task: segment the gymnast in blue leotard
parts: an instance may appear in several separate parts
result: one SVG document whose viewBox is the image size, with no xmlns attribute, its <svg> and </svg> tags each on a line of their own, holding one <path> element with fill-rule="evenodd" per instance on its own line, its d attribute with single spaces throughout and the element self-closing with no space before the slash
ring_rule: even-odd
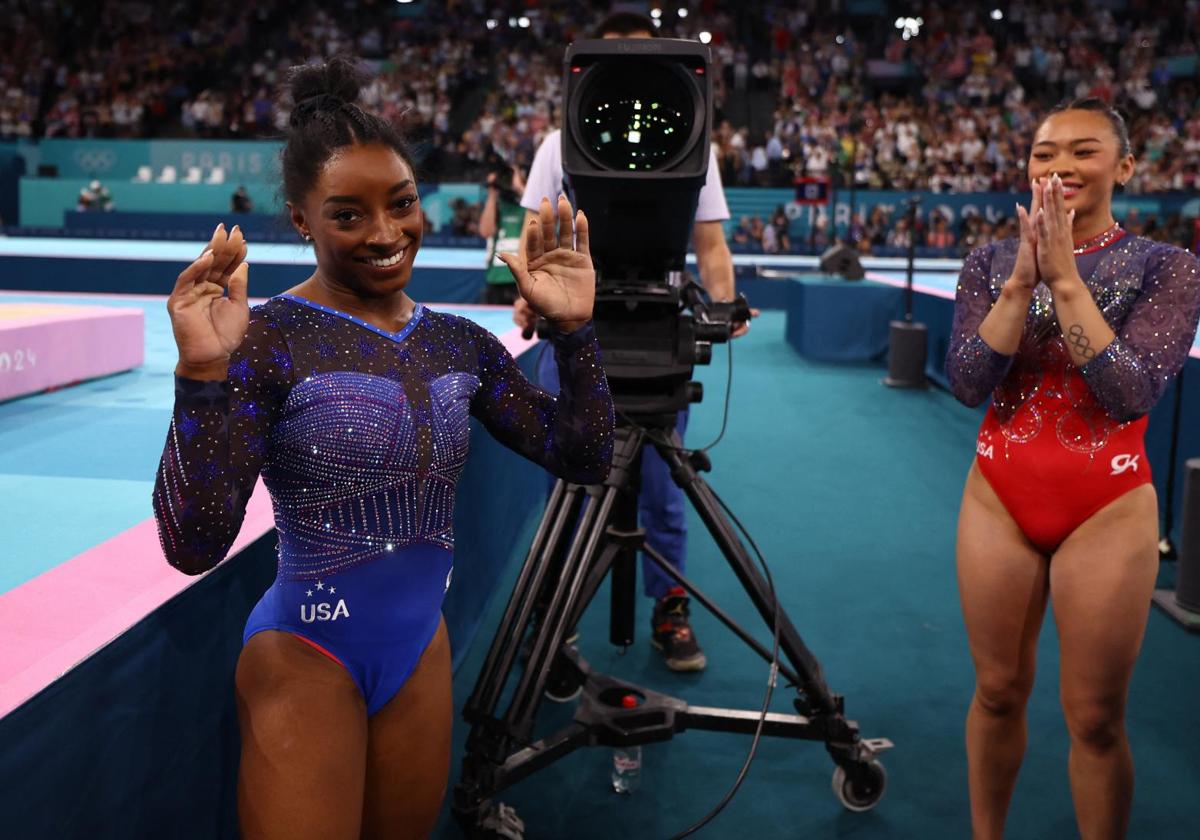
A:
<svg viewBox="0 0 1200 840">
<path fill-rule="evenodd" d="M 156 481 L 154 507 L 168 562 L 190 575 L 206 571 L 223 559 L 240 526 L 247 500 L 260 474 L 272 498 L 279 541 L 278 577 L 249 616 L 238 674 L 238 704 L 243 743 L 238 809 L 244 837 L 424 836 L 433 826 L 449 770 L 449 652 L 439 610 L 454 573 L 452 521 L 456 483 L 467 458 L 470 416 L 476 417 L 499 441 L 571 481 L 596 484 L 606 476 L 612 445 L 613 410 L 590 321 L 594 285 L 584 216 L 546 202 L 540 218 L 526 230 L 521 254 L 506 257 L 523 295 L 558 327 L 551 342 L 563 384 L 557 397 L 531 386 L 498 339 L 470 321 L 416 304 L 404 294 L 423 229 L 422 215 L 407 152 L 391 127 L 353 104 L 361 80 L 352 64 L 341 60 L 294 70 L 292 130 L 282 157 L 285 194 L 294 226 L 315 248 L 318 269 L 307 281 L 251 310 L 247 305 L 247 270 L 242 233 L 218 228 L 206 253 L 181 274 L 168 304 L 180 353 L 174 414 Z"/>
</svg>

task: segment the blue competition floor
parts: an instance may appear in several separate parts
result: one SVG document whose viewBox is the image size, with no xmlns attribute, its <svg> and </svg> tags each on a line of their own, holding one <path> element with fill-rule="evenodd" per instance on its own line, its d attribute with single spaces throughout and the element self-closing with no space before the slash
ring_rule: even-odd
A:
<svg viewBox="0 0 1200 840">
<path fill-rule="evenodd" d="M 173 401 L 172 374 L 177 357 L 163 298 L 132 298 L 105 295 L 78 296 L 0 294 L 0 302 L 82 303 L 142 309 L 145 313 L 146 362 L 139 369 L 50 392 L 0 403 L 0 497 L 5 500 L 0 517 L 0 593 L 11 589 L 151 516 L 150 496 Z M 457 311 L 498 334 L 513 328 L 508 310 L 466 309 Z"/>
</svg>

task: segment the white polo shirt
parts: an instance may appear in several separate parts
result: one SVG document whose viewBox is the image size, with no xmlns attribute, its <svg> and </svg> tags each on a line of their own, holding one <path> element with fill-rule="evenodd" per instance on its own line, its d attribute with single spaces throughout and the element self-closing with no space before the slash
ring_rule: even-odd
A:
<svg viewBox="0 0 1200 840">
<path fill-rule="evenodd" d="M 556 129 L 550 132 L 544 139 L 535 154 L 521 202 L 522 207 L 537 212 L 543 197 L 555 201 L 558 194 L 563 192 L 563 175 L 561 151 L 561 131 Z M 709 165 L 706 180 L 700 192 L 695 217 L 696 222 L 729 220 L 730 215 L 722 187 L 715 151 L 710 145 Z"/>
</svg>

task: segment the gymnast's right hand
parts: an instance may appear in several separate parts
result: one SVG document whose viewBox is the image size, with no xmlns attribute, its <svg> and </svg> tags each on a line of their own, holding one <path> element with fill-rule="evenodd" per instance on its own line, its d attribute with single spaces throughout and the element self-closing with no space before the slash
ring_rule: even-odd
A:
<svg viewBox="0 0 1200 840">
<path fill-rule="evenodd" d="M 249 311 L 247 295 L 248 267 L 244 260 L 247 252 L 245 240 L 238 225 L 226 234 L 224 224 L 218 224 L 205 251 L 179 275 L 167 305 L 179 354 L 176 374 L 187 378 L 215 380 L 226 379 L 229 358 L 243 340 L 249 323 Z"/>
<path fill-rule="evenodd" d="M 1030 294 L 1040 282 L 1037 258 L 1037 229 L 1035 223 L 1039 212 L 1043 205 L 1044 184 L 1041 179 L 1032 179 L 1032 199 L 1029 211 L 1018 204 L 1016 210 L 1019 224 L 1020 238 L 1016 260 L 1012 274 L 1006 285 L 1011 284 L 1018 290 Z"/>
</svg>

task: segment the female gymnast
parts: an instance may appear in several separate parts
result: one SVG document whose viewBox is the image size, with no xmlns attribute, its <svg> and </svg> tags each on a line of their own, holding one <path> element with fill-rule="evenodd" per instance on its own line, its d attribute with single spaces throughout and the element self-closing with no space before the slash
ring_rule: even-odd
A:
<svg viewBox="0 0 1200 840">
<path fill-rule="evenodd" d="M 1178 248 L 1128 234 L 1113 220 L 1112 190 L 1129 179 L 1135 166 L 1122 116 L 1098 99 L 1084 99 L 1053 109 L 1036 130 L 1028 166 L 1033 193 L 1030 208 L 1017 207 L 1021 237 L 981 247 L 967 256 L 959 282 L 947 373 L 957 399 L 974 407 L 992 395 L 963 494 L 957 535 L 957 564 L 961 599 L 977 680 L 965 727 L 973 836 L 999 839 L 1026 743 L 1025 707 L 1034 679 L 1036 644 L 1048 598 L 1052 603 L 1060 644 L 1060 696 L 1070 737 L 1069 775 L 1077 822 L 1083 838 L 1122 838 L 1129 821 L 1134 770 L 1124 724 L 1127 691 L 1145 627 L 1157 569 L 1157 504 L 1144 446 L 1146 415 L 1187 359 L 1200 311 L 1200 276 L 1195 256 Z"/>
<path fill-rule="evenodd" d="M 571 481 L 596 484 L 606 477 L 612 448 L 613 409 L 591 324 L 594 284 L 586 218 L 562 199 L 525 227 L 522 253 L 503 256 L 527 301 L 556 327 L 552 342 L 563 384 L 557 398 L 530 385 L 499 341 L 471 321 L 425 308 L 404 293 L 422 236 L 422 216 L 411 160 L 396 129 L 354 104 L 364 78 L 347 58 L 293 69 L 289 81 L 294 108 L 281 160 L 284 194 L 294 229 L 314 246 L 317 268 L 309 279 L 251 311 L 247 304 L 246 248 L 241 231 L 218 228 L 205 252 L 180 274 L 168 303 L 179 356 L 174 414 L 157 477 L 153 503 L 168 562 L 188 574 L 200 574 L 222 561 L 241 524 L 247 500 L 260 473 L 272 497 L 279 540 L 278 577 L 249 616 L 236 675 L 236 698 L 243 745 L 238 786 L 239 818 L 244 838 L 426 837 L 436 820 L 448 776 L 452 712 L 450 650 L 440 608 L 452 577 L 454 489 L 468 452 L 468 416 L 476 416 L 499 441 Z"/>
</svg>

